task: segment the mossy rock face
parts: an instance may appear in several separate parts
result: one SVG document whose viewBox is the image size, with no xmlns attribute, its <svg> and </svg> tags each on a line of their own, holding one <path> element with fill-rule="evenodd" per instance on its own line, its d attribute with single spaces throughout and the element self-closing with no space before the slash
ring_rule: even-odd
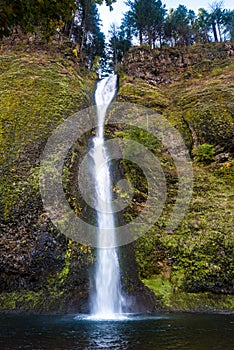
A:
<svg viewBox="0 0 234 350">
<path fill-rule="evenodd" d="M 120 81 L 120 89 L 118 95 L 118 100 L 122 102 L 126 102 L 135 103 L 147 107 L 156 109 L 159 112 L 166 108 L 169 104 L 169 101 L 165 94 L 161 91 L 159 87 L 151 86 L 142 80 L 137 78 L 135 79 L 126 77 L 122 77 Z"/>
<path fill-rule="evenodd" d="M 56 230 L 43 206 L 39 189 L 40 157 L 48 139 L 55 129 L 72 114 L 93 104 L 92 95 L 96 81 L 94 74 L 78 66 L 72 61 L 66 60 L 56 52 L 55 56 L 44 52 L 36 52 L 29 54 L 20 52 L 1 56 L 1 107 L 0 132 L 1 172 L 0 187 L 1 191 L 0 214 L 1 235 L 0 276 L 0 311 L 13 310 L 35 312 L 89 312 L 89 291 L 94 269 L 95 253 L 91 248 L 73 241 Z M 95 215 L 85 202 L 78 188 L 78 169 L 88 146 L 91 131 L 83 134 L 72 146 L 65 158 L 62 179 L 65 196 L 72 210 L 85 221 L 94 224 Z M 125 295 L 131 294 L 132 303 L 128 305 L 128 310 L 152 311 L 157 303 L 155 296 L 139 279 L 132 248 L 121 249 L 122 278 Z M 132 273 L 131 266 L 136 271 Z"/>
<path fill-rule="evenodd" d="M 142 294 L 149 297 L 151 306 L 155 302 L 156 307 L 165 307 L 170 309 L 233 310 L 232 298 L 234 269 L 233 262 L 234 163 L 233 158 L 233 58 L 226 55 L 228 48 L 218 55 L 216 46 L 209 45 L 207 49 L 203 47 L 192 48 L 190 53 L 198 61 L 186 71 L 182 66 L 177 80 L 173 80 L 173 72 L 168 72 L 171 83 L 158 85 L 146 75 L 140 77 L 121 75 L 118 100 L 139 104 L 150 108 L 166 117 L 181 133 L 194 162 L 194 183 L 192 200 L 188 211 L 180 225 L 175 231 L 170 233 L 165 230 L 178 192 L 178 175 L 172 159 L 166 148 L 144 133 L 129 128 L 110 130 L 108 137 L 128 137 L 140 142 L 158 157 L 165 175 L 167 187 L 167 197 L 163 213 L 153 227 L 131 246 L 120 250 L 120 263 L 123 270 L 122 279 L 125 291 L 140 302 Z M 40 197 L 38 181 L 40 155 L 48 138 L 58 125 L 75 112 L 92 104 L 91 93 L 94 87 L 94 77 L 57 53 L 53 56 L 47 53 L 11 53 L 1 55 L 0 165 L 1 172 L 0 183 L 0 226 L 1 232 L 0 281 L 1 291 L 0 300 L 1 310 L 56 311 L 87 311 L 89 280 L 88 271 L 93 264 L 94 254 L 89 248 L 72 241 L 56 231 L 43 207 Z M 69 153 L 64 171 L 64 188 L 71 207 L 79 215 L 82 211 L 82 205 L 75 185 L 77 161 L 84 148 L 83 140 Z M 129 205 L 126 220 L 131 220 L 138 215 L 147 194 L 146 182 L 138 168 L 133 168 L 129 162 L 123 160 L 125 175 L 137 188 L 134 203 Z M 209 144 L 215 152 L 211 163 L 199 162 L 197 157 L 199 145 Z M 172 62 L 180 62 L 180 53 L 168 48 L 164 52 Z M 142 64 L 153 66 L 150 49 L 146 49 L 150 62 L 146 62 L 145 54 L 139 53 Z M 211 59 L 201 60 L 204 50 L 216 57 L 215 65 L 209 63 Z M 146 286 L 155 291 L 156 299 L 138 279 L 136 269 Z M 137 267 L 131 254 L 134 250 L 136 258 Z M 162 304 L 156 303 L 159 297 Z"/>
<path fill-rule="evenodd" d="M 192 81 L 183 88 L 182 84 L 174 87 L 174 89 L 182 88 L 182 93 L 177 96 L 174 100 L 178 107 L 177 108 L 181 110 L 185 119 L 194 135 L 194 142 L 199 144 L 208 143 L 218 146 L 224 150 L 234 152 L 234 116 L 233 112 L 234 108 L 234 87 L 233 70 L 234 64 L 230 63 L 218 74 L 213 75 L 212 72 L 198 81 Z"/>
<path fill-rule="evenodd" d="M 153 85 L 167 85 L 182 80 L 186 81 L 192 78 L 200 78 L 205 75 L 213 69 L 218 70 L 230 62 L 230 57 L 233 56 L 233 41 L 223 43 L 199 44 L 177 48 L 173 48 L 164 46 L 160 49 L 152 49 L 144 45 L 140 47 L 135 47 L 131 48 L 125 57 L 121 68 L 128 76 L 142 79 Z"/>
<path fill-rule="evenodd" d="M 147 106 L 161 113 L 181 134 L 190 153 L 194 169 L 194 179 L 192 199 L 187 213 L 177 229 L 170 233 L 165 230 L 177 192 L 178 174 L 169 160 L 170 156 L 164 149 L 160 154 L 156 153 L 165 173 L 167 184 L 167 199 L 162 215 L 148 233 L 136 241 L 135 252 L 140 276 L 148 287 L 152 287 L 157 297 L 161 296 L 163 305 L 172 309 L 215 310 L 233 310 L 234 271 L 233 260 L 234 239 L 233 228 L 234 199 L 233 195 L 234 185 L 234 162 L 233 158 L 234 150 L 234 113 L 233 57 L 227 57 L 216 55 L 217 47 L 211 45 L 206 48 L 202 46 L 199 54 L 195 47 L 191 48 L 191 54 L 199 55 L 205 50 L 211 50 L 215 58 L 213 63 L 202 70 L 199 76 L 194 74 L 197 65 L 191 64 L 189 80 L 182 76 L 168 84 L 153 81 L 145 73 L 139 77 L 139 71 L 133 69 L 130 73 L 131 77 L 121 74 L 119 100 L 132 102 Z M 126 61 L 130 58 L 130 68 L 141 63 L 143 68 L 151 66 L 151 73 L 154 68 L 153 53 L 149 50 L 147 59 L 144 49 L 132 49 Z M 140 184 L 144 182 L 139 172 L 134 172 L 127 162 L 125 168 L 128 178 L 134 177 L 132 184 Z M 208 145 L 211 153 L 207 162 L 199 158 L 200 147 L 204 150 L 204 145 Z M 161 292 L 157 294 L 157 288 L 152 286 L 150 281 L 155 279 L 159 281 Z M 145 193 L 140 194 L 142 190 L 139 186 L 139 198 L 143 197 Z M 205 62 L 197 56 L 201 62 L 201 66 L 205 67 Z M 166 54 L 166 49 L 156 54 Z M 140 138 L 134 141 L 143 142 Z M 130 134 L 125 137 L 132 138 Z M 169 55 L 172 49 L 168 49 Z"/>
<path fill-rule="evenodd" d="M 8 212 L 18 201 L 18 197 L 28 196 L 29 186 L 31 191 L 37 192 L 38 159 L 48 137 L 55 128 L 68 116 L 80 109 L 87 107 L 91 102 L 86 90 L 85 81 L 72 66 L 65 67 L 53 57 L 49 58 L 42 54 L 40 55 L 19 54 L 15 56 L 7 55 L 1 55 L 1 132 L 0 139 L 1 167 L 2 173 L 0 186 L 2 195 L 1 203 L 4 208 L 3 216 L 8 217 Z"/>
<path fill-rule="evenodd" d="M 208 292 L 191 293 L 187 293 L 177 289 L 175 287 L 169 280 L 164 278 L 160 275 L 154 275 L 147 279 L 142 280 L 150 289 L 154 291 L 158 299 L 161 300 L 161 304 L 167 309 L 175 311 L 184 311 L 207 312 L 229 312 L 234 309 L 234 297 L 230 294 L 216 294 Z"/>
<path fill-rule="evenodd" d="M 1 197 L 0 202 L 1 252 L 0 260 L 1 310 L 17 309 L 22 310 L 47 311 L 55 310 L 61 311 L 73 306 L 77 309 L 87 300 L 88 278 L 88 270 L 93 261 L 91 250 L 75 242 L 71 242 L 53 226 L 43 207 L 39 191 L 39 176 L 40 156 L 48 138 L 58 125 L 64 121 L 70 115 L 92 104 L 92 92 L 95 85 L 96 77 L 70 60 L 65 59 L 57 53 L 53 55 L 48 52 L 37 52 L 25 53 L 18 51 L 17 53 L 11 52 L 2 54 L 0 58 L 0 68 L 1 72 L 0 83 L 1 94 L 0 117 L 0 167 L 1 171 L 0 184 Z"/>
<path fill-rule="evenodd" d="M 147 77 L 139 79 L 134 73 L 129 77 L 123 74 L 120 82 L 119 101 L 127 101 L 148 107 L 155 110 L 160 113 L 168 119 L 172 125 L 180 131 L 187 146 L 191 151 L 199 145 L 206 143 L 213 145 L 217 148 L 217 153 L 228 152 L 234 153 L 234 116 L 233 112 L 234 108 L 234 81 L 233 76 L 234 58 L 230 57 L 225 63 L 220 70 L 214 68 L 198 78 L 191 78 L 188 82 L 181 79 L 166 86 L 162 84 L 157 84 L 157 86 L 153 86 L 147 82 Z M 216 61 L 217 66 L 220 61 Z"/>
<path fill-rule="evenodd" d="M 234 220 L 233 222 L 234 203 L 233 190 L 234 182 L 228 177 L 228 172 L 220 178 L 220 170 L 226 168 L 233 167 L 233 161 L 231 163 L 216 164 L 215 168 L 211 168 L 195 165 L 193 195 L 189 209 L 179 227 L 173 233 L 169 233 L 164 229 L 168 219 L 168 210 L 174 202 L 171 202 L 173 191 L 168 191 L 168 200 L 165 206 L 163 214 L 151 229 L 151 231 L 142 236 L 136 243 L 135 249 L 139 272 L 141 277 L 146 279 L 156 274 L 160 274 L 166 280 L 170 280 L 173 289 L 189 292 L 207 292 L 229 294 L 233 292 L 233 276 L 234 272 L 233 261 L 233 247 L 234 241 L 233 228 Z M 233 177 L 233 168 L 232 169 L 232 179 Z"/>
</svg>

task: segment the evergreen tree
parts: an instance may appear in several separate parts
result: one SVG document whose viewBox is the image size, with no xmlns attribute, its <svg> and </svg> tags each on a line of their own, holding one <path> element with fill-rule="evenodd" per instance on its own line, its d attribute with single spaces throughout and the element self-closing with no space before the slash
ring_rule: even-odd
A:
<svg viewBox="0 0 234 350">
<path fill-rule="evenodd" d="M 224 10 L 223 13 L 223 19 L 224 29 L 223 33 L 224 35 L 224 39 L 234 39 L 234 10 Z"/>
<path fill-rule="evenodd" d="M 125 17 L 125 22 L 132 28 L 132 32 L 138 35 L 140 43 L 141 44 L 144 42 L 148 43 L 151 46 L 155 47 L 157 39 L 161 43 L 163 28 L 164 19 L 166 12 L 165 5 L 162 5 L 161 0 L 128 0 L 126 3 L 130 8 Z"/>
<path fill-rule="evenodd" d="M 110 7 L 117 0 L 0 0 L 0 37 L 10 35 L 15 28 L 19 28 L 24 32 L 29 32 L 33 33 L 40 32 L 47 41 L 51 40 L 57 28 L 71 39 L 77 43 L 77 49 L 80 59 L 85 61 L 90 67 L 95 57 L 104 55 L 105 41 L 104 35 L 100 29 L 100 21 L 97 8 L 97 4 L 104 3 Z"/>
<path fill-rule="evenodd" d="M 127 52 L 131 46 L 131 41 L 129 37 L 129 33 L 125 31 L 126 27 L 122 24 L 123 25 L 119 28 L 114 24 L 112 24 L 109 32 L 110 36 L 110 38 L 107 50 L 107 57 L 109 60 L 109 69 L 114 70 L 114 72 L 120 63 L 121 63 L 122 59 Z"/>
<path fill-rule="evenodd" d="M 204 8 L 200 8 L 199 7 L 197 16 L 195 20 L 194 25 L 195 41 L 200 42 L 206 43 L 211 41 L 210 33 L 211 27 L 211 23 L 210 14 Z"/>
<path fill-rule="evenodd" d="M 211 7 L 211 11 L 210 16 L 212 28 L 214 36 L 214 40 L 217 42 L 222 40 L 221 27 L 223 23 L 223 12 L 222 8 L 223 4 L 223 1 L 215 1 L 209 6 Z M 218 38 L 219 35 L 219 40 Z"/>
<path fill-rule="evenodd" d="M 90 68 L 94 59 L 97 61 L 97 57 L 101 57 L 104 55 L 105 43 L 105 38 L 103 34 L 100 29 L 100 20 L 96 4 L 93 0 L 80 0 L 77 7 L 70 31 L 70 36 L 72 41 L 76 43 L 77 47 L 78 54 L 81 60 L 86 62 Z"/>
<path fill-rule="evenodd" d="M 48 41 L 55 29 L 62 22 L 66 28 L 65 32 L 69 34 L 69 28 L 71 25 L 75 12 L 78 7 L 82 7 L 84 12 L 86 7 L 86 0 L 0 0 L 0 38 L 11 34 L 14 28 L 18 27 L 25 32 L 35 32 L 39 30 L 43 32 Z M 109 7 L 117 0 L 92 0 L 93 3 L 101 4 L 105 2 Z M 88 4 L 91 1 L 87 1 Z"/>
<path fill-rule="evenodd" d="M 51 36 L 54 30 L 60 21 L 65 22 L 70 18 L 75 8 L 75 4 L 74 0 L 58 0 L 60 1 L 51 0 L 1 0 L 0 5 L 0 37 L 6 35 L 10 35 L 15 27 L 19 27 L 23 32 L 36 32 L 40 28 L 47 40 Z"/>
<path fill-rule="evenodd" d="M 194 30 L 195 15 L 194 11 L 188 9 L 183 5 L 179 5 L 178 8 L 170 10 L 165 22 L 165 39 L 170 42 L 171 46 L 182 45 L 191 45 L 194 40 Z"/>
</svg>

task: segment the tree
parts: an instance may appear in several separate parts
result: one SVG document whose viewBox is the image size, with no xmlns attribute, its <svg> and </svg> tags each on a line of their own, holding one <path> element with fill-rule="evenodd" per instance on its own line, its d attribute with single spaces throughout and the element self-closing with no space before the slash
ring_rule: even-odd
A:
<svg viewBox="0 0 234 350">
<path fill-rule="evenodd" d="M 175 10 L 173 9 L 170 10 L 165 22 L 165 39 L 170 41 L 171 46 L 180 45 L 191 45 L 193 42 L 194 31 L 193 31 L 195 19 L 195 15 L 194 11 L 188 9 L 183 5 L 179 5 Z"/>
<path fill-rule="evenodd" d="M 223 15 L 223 19 L 224 29 L 223 33 L 224 35 L 224 39 L 234 39 L 234 10 L 224 10 Z"/>
<path fill-rule="evenodd" d="M 96 56 L 102 57 L 104 53 L 105 43 L 105 38 L 103 34 L 100 29 L 100 20 L 96 4 L 93 0 L 80 0 L 75 14 L 71 30 L 70 31 L 70 35 L 73 42 L 76 42 L 77 46 L 77 50 L 79 54 L 80 59 L 85 60 L 90 67 L 92 64 L 92 62 Z"/>
<path fill-rule="evenodd" d="M 79 57 L 84 60 L 90 65 L 96 56 L 103 56 L 105 41 L 104 35 L 100 30 L 100 21 L 96 4 L 101 4 L 105 2 L 109 7 L 115 0 L 29 0 L 1 0 L 0 23 L 0 37 L 11 34 L 14 28 L 18 27 L 24 32 L 40 32 L 48 42 L 53 37 L 55 30 L 59 28 L 64 34 L 77 43 L 77 48 L 79 53 Z"/>
<path fill-rule="evenodd" d="M 232 37 L 232 32 L 234 25 L 234 11 L 222 9 L 222 2 L 214 2 L 210 5 L 211 9 L 211 13 L 202 8 L 198 10 L 198 14 L 195 23 L 197 39 L 199 41 L 206 42 L 211 41 L 210 33 L 213 33 L 213 40 L 216 42 L 225 40 L 226 38 L 231 39 Z"/>
<path fill-rule="evenodd" d="M 153 23 L 154 28 L 154 32 L 153 30 L 154 36 L 153 41 L 153 45 L 155 48 L 156 40 L 159 40 L 159 43 L 160 47 L 161 47 L 164 30 L 165 18 L 167 10 L 166 9 L 166 5 L 162 5 L 162 4 L 161 0 L 158 0 L 156 3 L 155 16 L 154 25 Z"/>
<path fill-rule="evenodd" d="M 101 5 L 103 4 L 104 1 L 106 5 L 107 6 L 111 9 L 109 10 L 112 10 L 112 4 L 116 2 L 118 0 L 94 0 L 95 3 L 99 5 Z"/>
<path fill-rule="evenodd" d="M 212 28 L 214 36 L 214 40 L 217 42 L 220 40 L 221 42 L 222 40 L 221 27 L 223 23 L 223 12 L 222 8 L 223 4 L 223 1 L 215 1 L 210 5 L 211 11 L 210 16 Z M 218 39 L 218 34 L 219 36 L 219 40 Z"/>
<path fill-rule="evenodd" d="M 143 42 L 143 35 L 147 25 L 148 16 L 147 9 L 148 8 L 144 5 L 149 1 L 139 0 L 132 1 L 128 0 L 126 4 L 130 7 L 130 11 L 129 11 L 127 16 L 128 16 L 130 22 L 135 30 L 135 31 L 139 33 L 139 39 L 141 45 Z"/>
<path fill-rule="evenodd" d="M 129 40 L 132 41 L 132 40 L 134 36 L 138 36 L 138 31 L 136 25 L 135 17 L 132 11 L 127 11 L 124 15 L 124 16 L 122 20 L 121 25 L 122 28 L 125 32 Z"/>
<path fill-rule="evenodd" d="M 211 25 L 210 14 L 203 8 L 199 8 L 198 11 L 198 13 L 194 23 L 195 41 L 201 42 L 205 43 L 211 41 L 210 36 L 209 34 L 211 29 Z"/>
<path fill-rule="evenodd" d="M 148 44 L 155 49 L 156 45 L 157 41 L 158 41 L 160 46 L 161 46 L 164 23 L 164 19 L 166 14 L 165 4 L 163 6 L 161 0 L 156 0 L 158 1 L 152 1 L 147 4 L 149 5 L 145 7 L 150 15 L 148 15 L 149 20 L 146 27 L 146 35 L 148 40 Z"/>
<path fill-rule="evenodd" d="M 116 70 L 116 69 L 120 63 L 121 63 L 122 59 L 127 52 L 131 46 L 131 41 L 129 37 L 129 33 L 125 31 L 125 28 L 123 24 L 120 28 L 118 27 L 114 24 L 112 24 L 109 32 L 110 36 L 110 38 L 107 50 L 107 55 L 110 61 L 109 66 L 110 70 Z"/>
<path fill-rule="evenodd" d="M 232 34 L 234 27 L 234 11 L 230 10 L 222 9 L 223 3 L 222 1 L 214 1 L 210 6 L 211 11 L 209 12 L 202 8 L 198 10 L 198 14 L 195 23 L 196 30 L 197 40 L 204 42 L 211 41 L 210 33 L 213 33 L 213 40 L 216 42 L 221 41 L 232 38 L 234 33 Z"/>
<path fill-rule="evenodd" d="M 139 36 L 139 40 L 141 45 L 144 41 L 151 46 L 155 47 L 157 39 L 161 43 L 164 19 L 166 12 L 165 5 L 162 5 L 161 0 L 137 0 L 133 1 L 129 0 L 125 3 L 131 8 L 128 12 L 125 17 L 125 21 L 132 27 L 132 31 Z"/>
<path fill-rule="evenodd" d="M 35 32 L 39 28 L 44 34 L 47 39 L 51 34 L 57 26 L 59 21 L 66 22 L 71 15 L 75 8 L 75 4 L 74 0 L 61 0 L 57 1 L 53 0 L 6 0 L 1 0 L 0 23 L 1 23 L 0 30 L 0 37 L 5 36 L 11 34 L 14 28 L 18 26 L 22 31 L 27 32 Z"/>
<path fill-rule="evenodd" d="M 25 32 L 34 32 L 38 30 L 42 31 L 47 39 L 47 41 L 61 21 L 65 25 L 72 22 L 76 9 L 81 5 L 84 9 L 85 1 L 83 0 L 0 0 L 0 38 L 11 34 L 15 27 L 18 27 Z M 110 7 L 117 0 L 92 0 L 93 3 L 101 4 L 105 2 Z"/>
</svg>

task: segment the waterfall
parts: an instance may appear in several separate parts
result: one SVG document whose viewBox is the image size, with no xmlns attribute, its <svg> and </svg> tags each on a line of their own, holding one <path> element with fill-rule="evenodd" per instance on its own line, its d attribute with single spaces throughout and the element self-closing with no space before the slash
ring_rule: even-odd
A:
<svg viewBox="0 0 234 350">
<path fill-rule="evenodd" d="M 118 252 L 116 247 L 116 239 L 114 215 L 112 209 L 112 184 L 110 176 L 110 169 L 108 159 L 108 151 L 105 146 L 104 141 L 104 126 L 106 113 L 109 106 L 117 91 L 117 76 L 113 75 L 98 82 L 95 93 L 95 99 L 97 110 L 98 124 L 94 141 L 92 156 L 94 164 L 95 194 L 95 207 L 97 211 L 97 240 L 98 244 L 96 266 L 94 280 L 94 291 L 92 295 L 91 306 L 91 312 L 93 317 L 101 319 L 117 319 L 122 312 L 122 304 L 123 298 L 121 294 L 120 272 L 118 256 Z"/>
</svg>

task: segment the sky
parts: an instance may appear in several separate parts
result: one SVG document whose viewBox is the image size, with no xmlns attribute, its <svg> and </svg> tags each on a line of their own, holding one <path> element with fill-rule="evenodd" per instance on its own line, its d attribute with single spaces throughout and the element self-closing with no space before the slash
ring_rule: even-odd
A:
<svg viewBox="0 0 234 350">
<path fill-rule="evenodd" d="M 120 24 L 123 13 L 130 9 L 124 4 L 126 0 L 118 0 L 113 6 L 114 10 L 110 12 L 108 7 L 104 5 L 98 6 L 101 20 L 103 25 L 102 30 L 106 35 L 111 23 L 115 23 L 118 25 Z M 194 10 L 195 14 L 200 7 L 204 8 L 208 10 L 210 2 L 211 4 L 215 0 L 162 0 L 162 3 L 165 4 L 167 9 L 172 8 L 176 8 L 179 4 L 184 5 L 189 9 Z M 234 9 L 233 0 L 223 0 L 223 8 Z"/>
</svg>

